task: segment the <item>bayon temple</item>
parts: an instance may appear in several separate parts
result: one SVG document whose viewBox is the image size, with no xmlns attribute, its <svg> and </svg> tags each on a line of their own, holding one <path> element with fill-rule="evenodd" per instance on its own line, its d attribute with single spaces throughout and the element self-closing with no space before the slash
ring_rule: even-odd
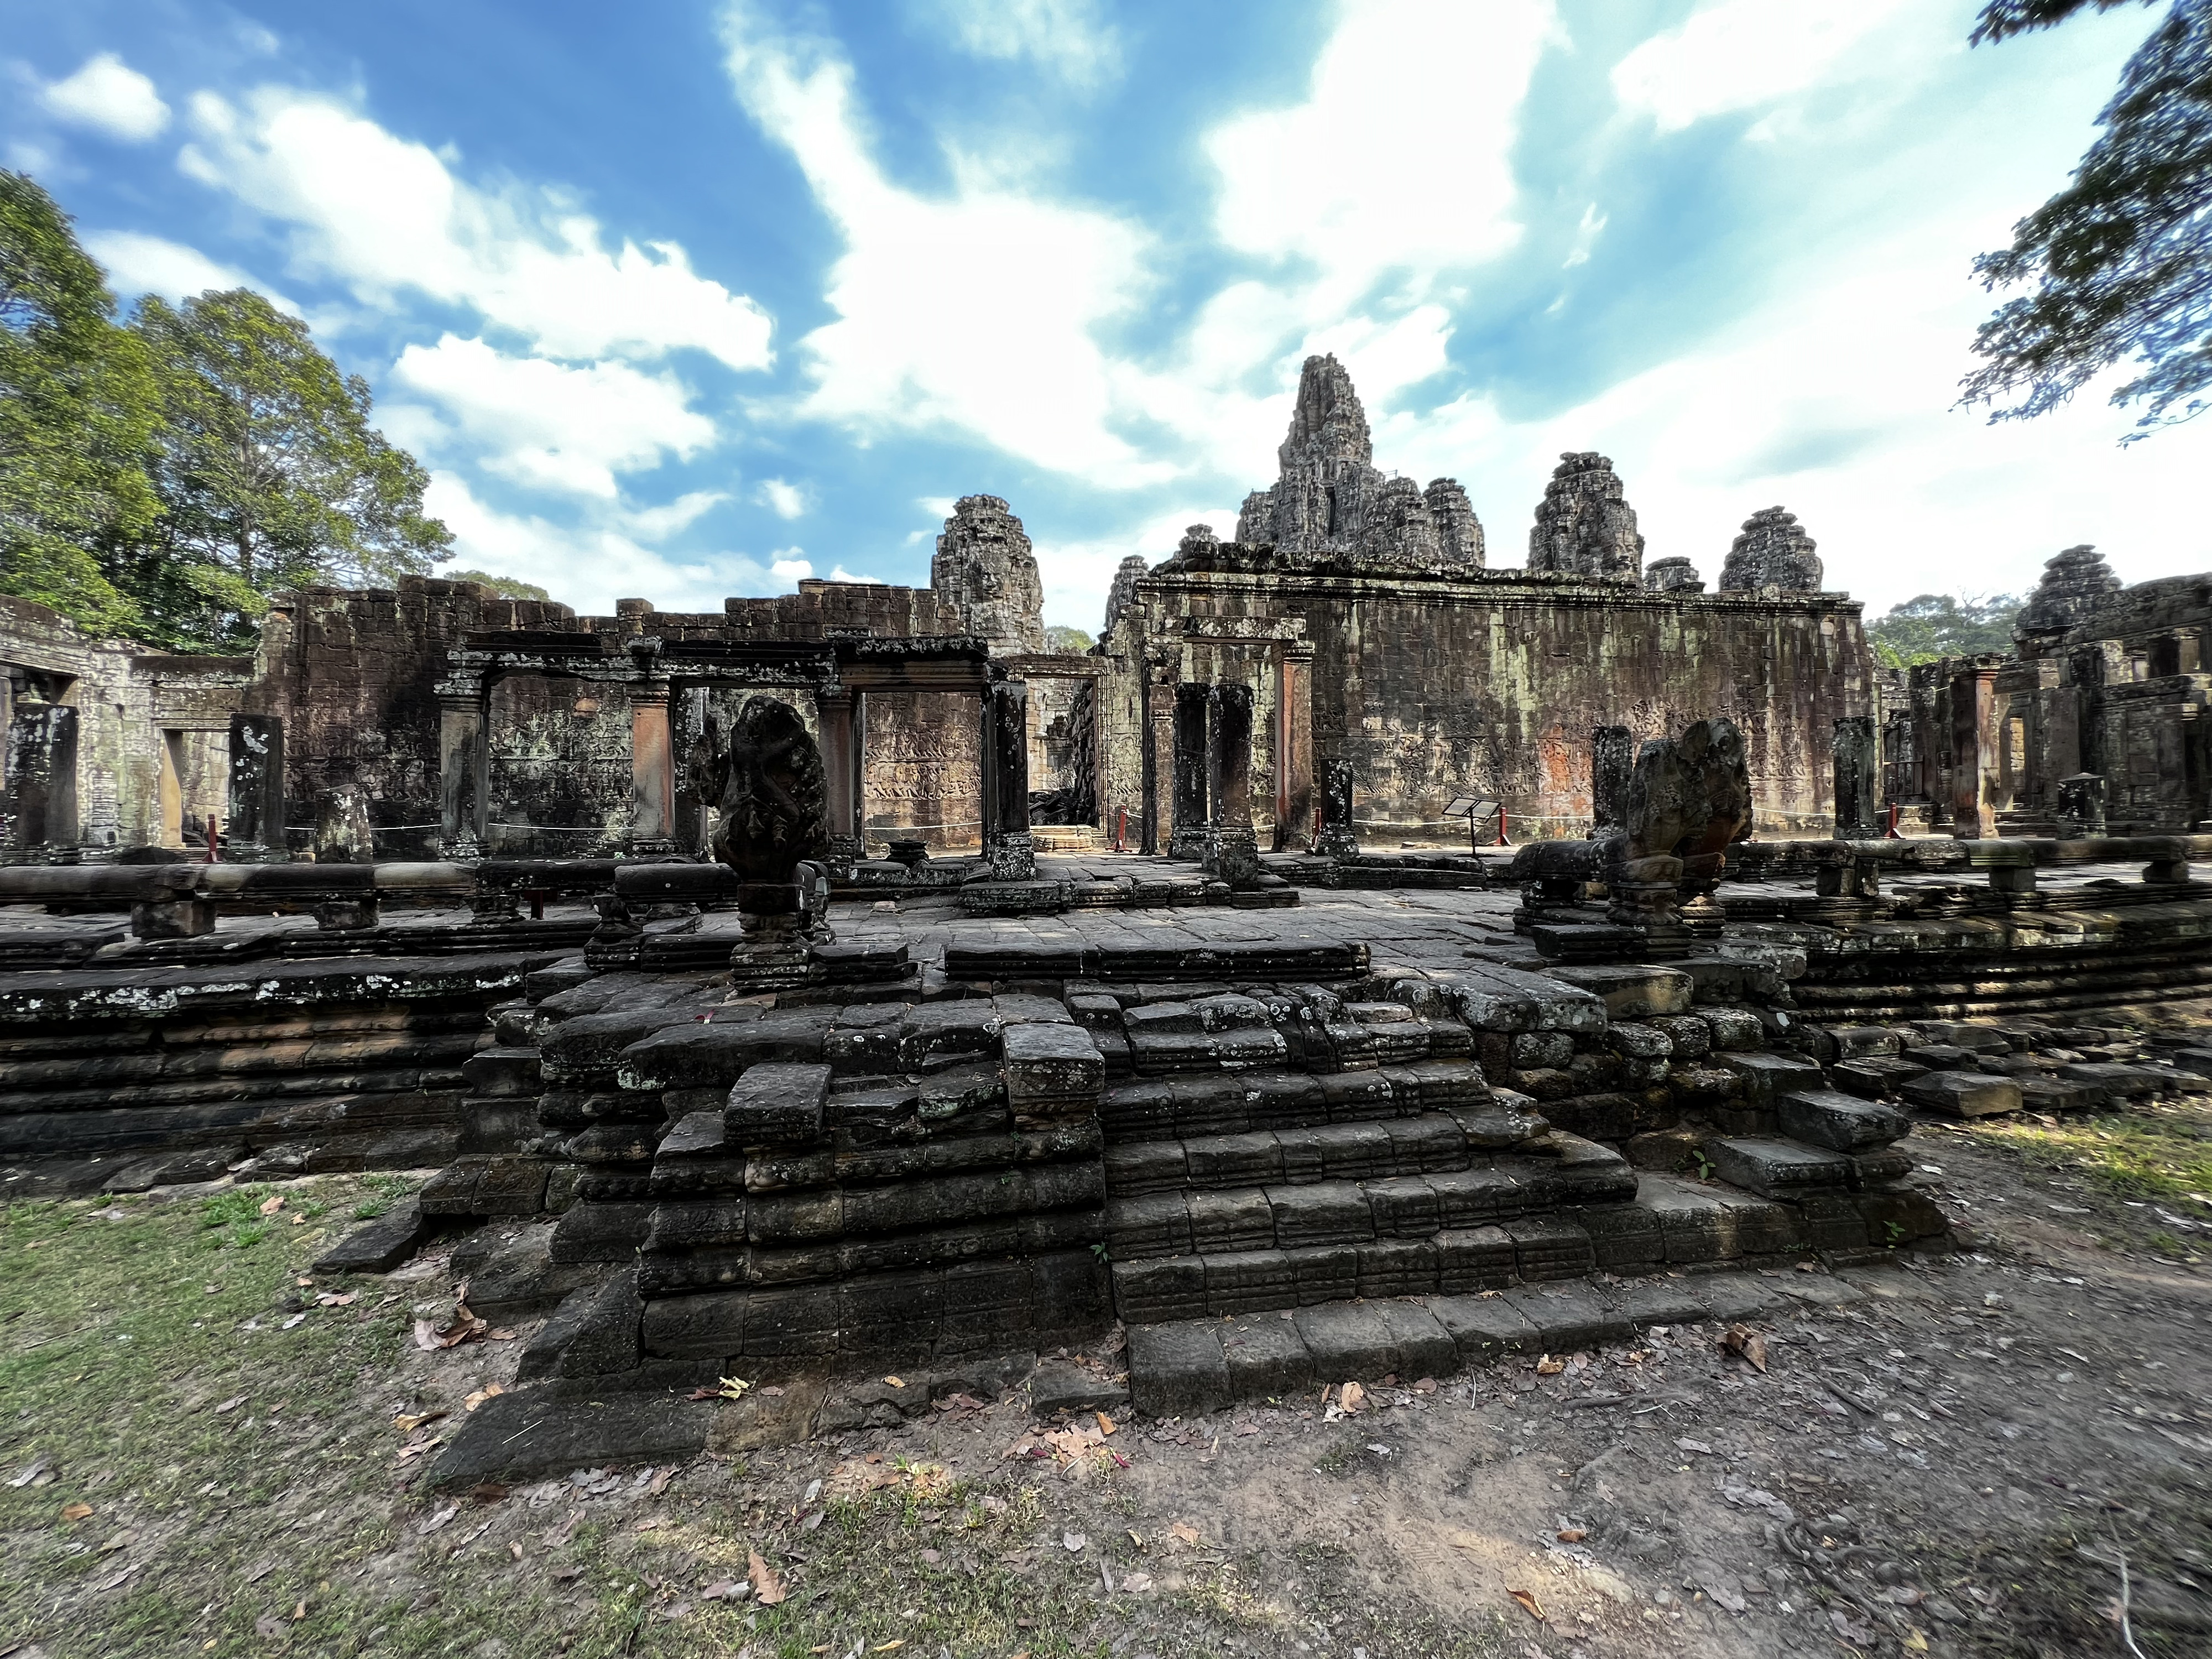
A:
<svg viewBox="0 0 2212 1659">
<path fill-rule="evenodd" d="M 957 1365 L 1054 1404 L 1183 1414 L 1349 1376 L 1425 1376 L 1729 1313 L 1747 1269 L 1864 1263 L 1950 1243 L 1908 1150 L 1916 1120 L 2086 1109 L 2212 1087 L 2212 1053 L 2140 1030 L 2124 1011 L 2212 994 L 2210 856 L 2212 575 L 2122 586 L 2088 546 L 2053 556 L 2007 653 L 1883 672 L 1806 526 L 1780 506 L 1751 510 L 1732 546 L 1648 559 L 1628 486 L 1604 455 L 1567 453 L 1539 490 L 1523 561 L 1507 566 L 1462 485 L 1385 474 L 1345 369 L 1307 361 L 1272 484 L 1244 499 L 1232 542 L 1197 526 L 1163 562 L 1124 563 L 1090 652 L 1048 650 L 1036 556 L 1008 501 L 969 495 L 944 524 L 927 589 L 821 581 L 692 614 L 624 599 L 605 617 L 433 579 L 281 598 L 251 658 L 169 657 L 88 637 L 33 603 L 0 599 L 7 698 L 0 940 L 0 1152 L 21 1191 L 94 1191 L 371 1168 L 434 1170 L 417 1194 L 334 1248 L 328 1271 L 384 1272 L 442 1237 L 480 1315 L 529 1324 L 515 1389 L 469 1417 L 429 1476 L 451 1485 L 608 1456 L 675 1455 L 707 1431 L 666 1401 L 727 1375 L 828 1376 L 818 1425 L 851 1428 L 902 1407 L 836 1380 Z M 629 1401 L 546 1440 L 544 1407 Z"/>
</svg>

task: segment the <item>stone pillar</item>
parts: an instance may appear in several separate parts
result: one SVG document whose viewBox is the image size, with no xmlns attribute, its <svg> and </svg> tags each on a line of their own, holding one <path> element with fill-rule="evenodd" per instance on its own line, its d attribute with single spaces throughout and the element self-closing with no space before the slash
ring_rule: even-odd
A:
<svg viewBox="0 0 2212 1659">
<path fill-rule="evenodd" d="M 1164 854 L 1170 842 L 1176 728 L 1176 686 L 1171 678 L 1146 684 L 1142 752 L 1142 787 L 1138 850 L 1146 854 Z"/>
<path fill-rule="evenodd" d="M 1877 737 L 1875 722 L 1870 715 L 1839 718 L 1833 722 L 1832 756 L 1834 779 L 1834 837 L 1844 840 L 1874 838 L 1881 833 Z"/>
<path fill-rule="evenodd" d="M 1206 793 L 1208 685 L 1186 683 L 1175 686 L 1172 786 L 1172 829 L 1167 851 L 1170 857 L 1195 861 L 1203 857 L 1208 817 Z"/>
<path fill-rule="evenodd" d="M 862 854 L 859 833 L 859 743 L 857 695 L 844 690 L 817 691 L 816 696 L 819 743 L 824 772 L 830 864 L 834 873 L 848 877 Z"/>
<path fill-rule="evenodd" d="M 984 696 L 987 787 L 984 792 L 985 860 L 994 879 L 1023 881 L 1033 879 L 1036 873 L 1034 844 L 1030 828 L 1028 792 L 1028 704 L 1025 683 L 1005 679 L 990 684 Z"/>
<path fill-rule="evenodd" d="M 1314 651 L 1310 645 L 1284 645 L 1278 658 L 1276 740 L 1276 825 L 1273 845 L 1276 851 L 1310 849 L 1314 843 L 1315 796 L 1311 686 Z"/>
<path fill-rule="evenodd" d="M 1994 666 L 1976 666 L 1960 671 L 1953 678 L 1950 700 L 1954 762 L 1952 780 L 1954 836 L 1960 839 L 1986 839 L 1997 835 L 1994 804 L 1997 763 L 1996 703 L 1995 684 L 1997 671 Z"/>
<path fill-rule="evenodd" d="M 1255 836 L 1251 820 L 1251 771 L 1254 693 L 1248 684 L 1224 683 L 1212 686 L 1208 696 L 1206 775 L 1211 806 L 1203 862 L 1209 875 L 1234 887 L 1250 886 L 1259 875 Z"/>
<path fill-rule="evenodd" d="M 1328 856 L 1341 858 L 1356 855 L 1359 850 L 1353 816 L 1353 765 L 1348 758 L 1330 758 L 1322 763 L 1322 797 L 1320 830 L 1316 841 L 1316 850 Z"/>
<path fill-rule="evenodd" d="M 447 860 L 477 860 L 483 855 L 489 790 L 489 753 L 486 738 L 485 686 L 479 678 L 447 682 L 440 687 L 440 738 L 441 854 Z"/>
<path fill-rule="evenodd" d="M 681 700 L 671 700 L 672 742 L 680 762 L 676 765 L 674 836 L 678 852 L 696 859 L 710 859 L 707 817 L 709 803 L 703 796 L 699 763 L 704 753 L 703 740 L 710 708 L 709 689 L 703 685 L 687 686 Z"/>
<path fill-rule="evenodd" d="M 670 721 L 671 688 L 665 680 L 653 680 L 631 685 L 632 730 L 631 828 L 627 848 L 633 856 L 662 855 L 674 853 L 674 757 Z"/>
<path fill-rule="evenodd" d="M 78 837 L 76 775 L 78 710 L 65 705 L 18 701 L 7 734 L 4 793 L 0 799 L 7 825 L 7 857 L 15 862 L 75 861 Z"/>
<path fill-rule="evenodd" d="M 368 795 L 356 777 L 352 760 L 335 758 L 328 763 L 325 787 L 317 792 L 312 850 L 316 863 L 371 864 L 375 861 L 374 834 Z"/>
<path fill-rule="evenodd" d="M 283 722 L 278 716 L 237 714 L 231 718 L 228 744 L 229 775 L 225 830 L 228 842 L 224 856 L 234 862 L 285 862 L 289 858 L 286 817 Z"/>
<path fill-rule="evenodd" d="M 1624 827 L 1626 797 L 1637 749 L 1630 728 L 1618 725 L 1593 727 L 1591 788 L 1593 831 Z"/>
</svg>

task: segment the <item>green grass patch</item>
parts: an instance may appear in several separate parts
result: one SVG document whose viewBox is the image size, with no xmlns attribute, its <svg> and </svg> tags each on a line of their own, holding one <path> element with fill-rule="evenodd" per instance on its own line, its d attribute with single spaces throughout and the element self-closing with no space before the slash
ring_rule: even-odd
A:
<svg viewBox="0 0 2212 1659">
<path fill-rule="evenodd" d="M 659 1495 L 632 1486 L 594 1499 L 541 1485 L 486 1502 L 413 1490 L 426 1459 L 402 1462 L 394 1413 L 465 1413 L 460 1394 L 492 1354 L 481 1347 L 424 1355 L 410 1346 L 411 1320 L 447 1291 L 438 1279 L 298 1280 L 356 1209 L 396 1194 L 374 1179 L 332 1176 L 183 1200 L 75 1200 L 0 1207 L 0 1651 L 33 1642 L 52 1658 L 215 1656 L 667 1656 L 667 1659 L 799 1658 L 862 1651 L 1075 1658 L 1123 1650 L 1224 1656 L 1282 1633 L 1258 1586 L 1194 1577 L 1182 1591 L 1103 1597 L 1099 1571 L 1164 1571 L 1159 1547 L 1143 1553 L 1102 1516 L 1082 1552 L 1063 1547 L 1068 1520 L 1012 1469 L 903 1468 L 884 1489 L 833 1502 L 812 1527 L 793 1499 L 837 1455 L 828 1447 L 692 1464 Z M 709 1584 L 744 1581 L 755 1549 L 784 1577 L 789 1597 L 778 1606 L 704 1596 Z M 354 1300 L 319 1306 L 319 1291 Z"/>
<path fill-rule="evenodd" d="M 2061 1120 L 2055 1127 L 2023 1120 L 1980 1121 L 1967 1126 L 1977 1139 L 2009 1150 L 2039 1169 L 2079 1174 L 2122 1197 L 2212 1202 L 2212 1113 L 2195 1101 L 2181 1106 L 2139 1108 L 2120 1114 Z"/>
</svg>

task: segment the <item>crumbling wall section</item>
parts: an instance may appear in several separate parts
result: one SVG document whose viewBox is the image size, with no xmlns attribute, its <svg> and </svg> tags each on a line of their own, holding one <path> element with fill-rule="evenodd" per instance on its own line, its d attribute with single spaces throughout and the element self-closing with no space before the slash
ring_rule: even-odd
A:
<svg viewBox="0 0 2212 1659">
<path fill-rule="evenodd" d="M 1764 830 L 1826 830 L 1832 809 L 1832 732 L 1836 718 L 1871 713 L 1870 665 L 1857 603 L 1832 594 L 1772 598 L 1647 591 L 1626 585 L 1494 571 L 1459 579 L 1260 574 L 1243 550 L 1224 546 L 1218 569 L 1168 568 L 1145 578 L 1105 649 L 1116 671 L 1106 683 L 1109 796 L 1142 793 L 1141 665 L 1149 654 L 1168 657 L 1182 679 L 1243 678 L 1256 692 L 1254 799 L 1263 827 L 1272 797 L 1274 676 L 1266 656 L 1185 639 L 1184 618 L 1197 617 L 1300 617 L 1313 647 L 1314 755 L 1352 760 L 1364 836 L 1381 845 L 1453 835 L 1440 811 L 1455 793 L 1500 798 L 1517 833 L 1581 835 L 1590 823 L 1589 732 L 1600 725 L 1626 725 L 1638 739 L 1675 734 L 1697 720 L 1725 715 L 1746 733 L 1758 821 Z"/>
<path fill-rule="evenodd" d="M 580 631 L 574 611 L 563 604 L 505 599 L 482 584 L 407 575 L 392 590 L 305 589 L 279 597 L 264 626 L 245 712 L 280 715 L 285 721 L 287 821 L 296 845 L 304 845 L 318 790 L 349 771 L 371 800 L 380 858 L 434 855 L 439 816 L 439 706 L 434 688 L 448 671 L 448 653 L 471 634 L 494 630 Z"/>
</svg>

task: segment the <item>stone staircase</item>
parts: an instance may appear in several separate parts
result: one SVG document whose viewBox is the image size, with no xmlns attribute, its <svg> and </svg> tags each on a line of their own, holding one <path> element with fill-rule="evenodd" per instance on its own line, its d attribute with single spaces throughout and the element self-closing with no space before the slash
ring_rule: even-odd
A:
<svg viewBox="0 0 2212 1659">
<path fill-rule="evenodd" d="M 425 1212 L 510 1213 L 532 1181 L 558 1219 L 535 1262 L 473 1264 L 472 1304 L 562 1305 L 524 1357 L 521 1377 L 566 1388 L 647 1388 L 817 1366 L 898 1369 L 1092 1339 L 1117 1320 L 1128 1328 L 1133 1386 L 1140 1408 L 1262 1388 L 1282 1377 L 1431 1374 L 1463 1355 L 1678 1316 L 1695 1301 L 1679 1277 L 1813 1258 L 1851 1263 L 1943 1231 L 1892 1144 L 1909 1126 L 1893 1106 L 1832 1090 L 1813 1059 L 1763 1046 L 1787 1018 L 1743 1005 L 1781 984 L 1744 965 L 1526 971 L 1481 964 L 1433 970 L 1340 964 L 1336 979 L 1267 979 L 1279 945 L 1209 956 L 1218 981 L 1071 975 L 1137 965 L 1086 952 L 1046 975 L 1041 953 L 1018 953 L 1021 979 L 908 981 L 736 1000 L 714 975 L 535 975 L 530 1001 L 500 1011 L 499 1044 L 474 1060 L 481 1087 L 515 1088 L 535 1064 L 537 1139 L 522 1152 L 460 1161 L 422 1194 Z"/>
</svg>

